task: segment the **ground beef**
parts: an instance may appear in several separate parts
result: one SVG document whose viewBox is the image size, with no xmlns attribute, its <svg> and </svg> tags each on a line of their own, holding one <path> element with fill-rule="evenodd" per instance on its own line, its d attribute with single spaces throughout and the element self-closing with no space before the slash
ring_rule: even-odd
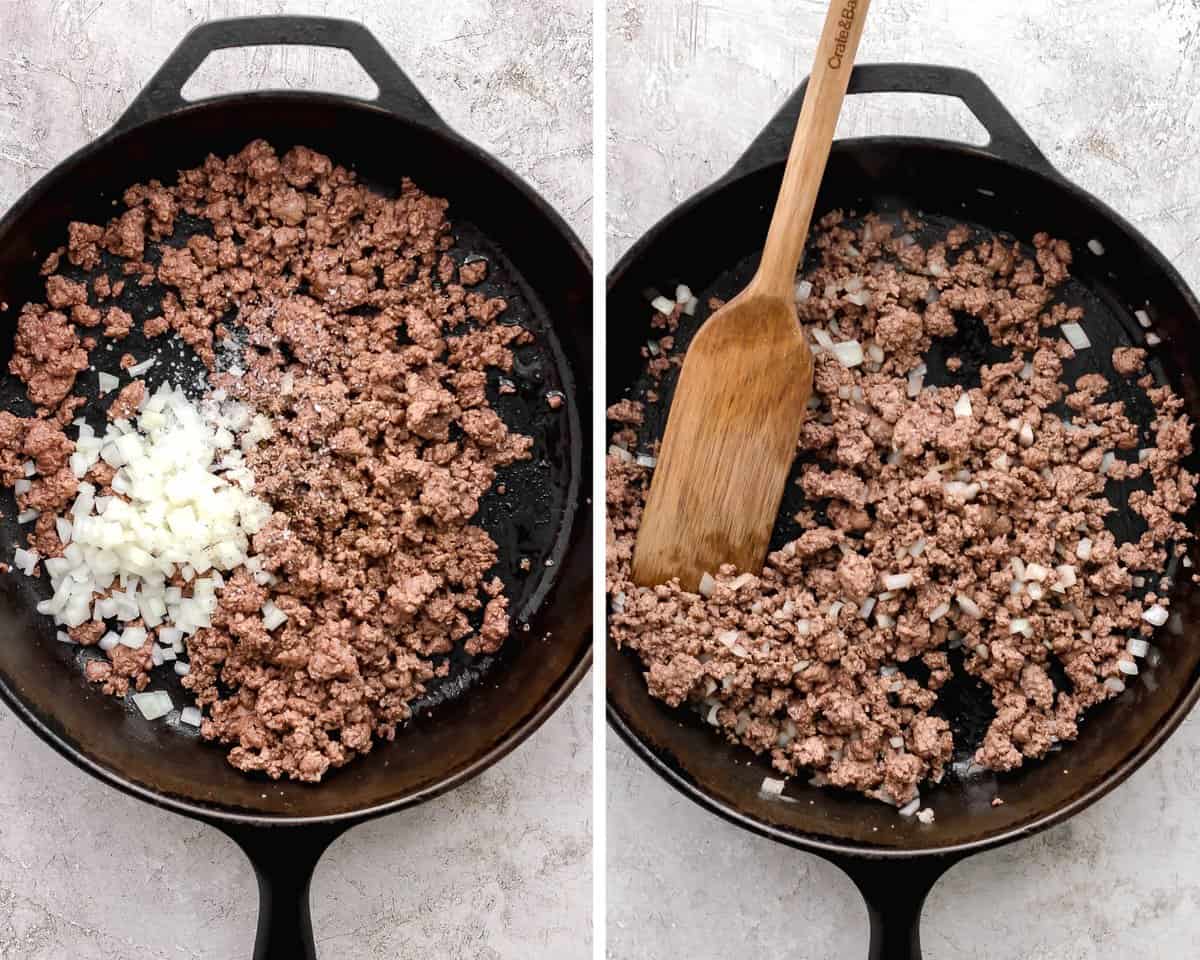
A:
<svg viewBox="0 0 1200 960">
<path fill-rule="evenodd" d="M 1191 449 L 1191 425 L 1176 394 L 1147 375 L 1137 381 L 1155 415 L 1143 437 L 1105 376 L 1091 374 L 1063 383 L 1063 360 L 1074 354 L 1053 326 L 1086 320 L 1081 309 L 1055 301 L 1072 263 L 1069 245 L 1041 233 L 1031 250 L 996 240 L 973 242 L 970 228 L 956 227 L 928 244 L 913 242 L 920 223 L 905 217 L 902 230 L 872 215 L 853 225 L 836 212 L 825 217 L 814 234 L 808 297 L 797 305 L 803 323 L 862 343 L 868 362 L 848 370 L 830 353 L 815 349 L 815 407 L 804 426 L 795 476 L 807 504 L 792 520 L 798 532 L 757 571 L 713 570 L 694 595 L 672 583 L 650 589 L 632 583 L 630 562 L 652 469 L 629 454 L 657 444 L 642 402 L 624 399 L 609 409 L 614 447 L 608 456 L 608 589 L 612 598 L 610 636 L 642 657 L 650 692 L 671 704 L 689 702 L 730 739 L 770 755 L 776 769 L 904 805 L 924 783 L 940 781 L 957 748 L 963 773 L 977 766 L 1008 771 L 1076 736 L 1081 712 L 1117 693 L 1134 661 L 1126 640 L 1153 634 L 1142 612 L 1169 599 L 1135 585 L 1160 576 L 1170 551 L 1182 552 L 1191 535 L 1184 517 L 1195 501 L 1196 477 L 1181 466 Z M 996 714 L 977 750 L 967 755 L 937 710 L 938 692 L 951 676 L 950 651 L 968 673 L 987 684 Z M 957 384 L 921 389 L 922 361 L 936 337 L 953 336 L 965 316 L 981 322 L 995 346 L 1013 350 L 1012 360 L 980 365 L 945 364 Z M 1118 543 L 1107 527 L 1109 482 L 1140 479 L 1139 489 L 1120 494 L 1147 530 L 1132 542 Z M 1140 374 L 1146 352 L 1125 346 L 1111 357 L 1113 380 Z M 647 379 L 655 394 L 668 356 L 647 358 Z M 1055 685 L 1058 666 L 1072 687 Z M 1064 400 L 1068 421 L 1051 409 Z"/>
<path fill-rule="evenodd" d="M 274 517 L 252 540 L 272 583 L 261 587 L 244 567 L 227 577 L 212 624 L 188 640 L 189 673 L 183 680 L 204 711 L 201 735 L 226 746 L 236 768 L 313 782 L 371 748 L 376 738 L 391 739 L 430 679 L 449 673 L 448 655 L 459 644 L 470 654 L 494 654 L 510 633 L 508 600 L 494 575 L 499 547 L 475 521 L 481 499 L 502 467 L 530 457 L 532 439 L 513 433 L 487 404 L 488 370 L 512 371 L 514 348 L 533 341 L 523 326 L 495 322 L 508 305 L 464 290 L 487 277 L 484 260 L 455 265 L 446 203 L 404 180 L 394 199 L 372 193 L 347 169 L 302 146 L 280 158 L 265 141 L 255 141 L 236 155 L 181 172 L 176 186 L 136 185 L 123 194 L 127 210 L 103 227 L 73 222 L 65 254 L 76 267 L 95 267 L 102 249 L 124 259 L 123 274 L 165 287 L 161 313 L 142 324 L 148 338 L 174 329 L 210 368 L 209 384 L 271 418 L 274 434 L 246 453 L 258 496 L 275 508 Z M 20 315 L 11 371 L 25 383 L 39 416 L 28 420 L 0 412 L 0 474 L 9 485 L 24 475 L 24 460 L 35 460 L 39 474 L 17 505 L 43 508 L 29 540 L 46 557 L 62 553 L 53 518 L 69 505 L 79 483 L 65 463 L 75 447 L 52 414 L 73 411 L 82 398 L 68 396 L 89 357 L 74 328 L 103 326 L 105 338 L 120 340 L 136 325 L 126 310 L 88 306 L 86 286 L 56 274 L 59 257 L 46 263 L 48 305 L 27 305 Z M 86 677 L 117 696 L 150 681 L 152 641 L 139 651 L 120 646 L 85 665 Z M 140 379 L 122 388 L 107 410 L 111 419 L 133 417 L 146 394 Z M 244 346 L 237 374 L 217 371 L 215 335 Z M 183 247 L 163 244 L 181 214 L 207 225 Z M 260 610 L 269 599 L 287 615 L 286 624 L 268 631 Z M 110 495 L 113 469 L 101 461 L 87 478 Z M 93 646 L 103 631 L 90 624 L 73 632 L 77 642 Z M 121 293 L 106 277 L 91 281 L 97 299 Z"/>
</svg>

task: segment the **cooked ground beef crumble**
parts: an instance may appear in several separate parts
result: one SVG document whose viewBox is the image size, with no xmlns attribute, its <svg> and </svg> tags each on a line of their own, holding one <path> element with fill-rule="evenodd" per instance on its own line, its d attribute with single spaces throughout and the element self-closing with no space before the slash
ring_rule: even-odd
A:
<svg viewBox="0 0 1200 960">
<path fill-rule="evenodd" d="M 995 713 L 972 762 L 993 771 L 1008 771 L 1077 736 L 1082 711 L 1119 693 L 1153 627 L 1142 614 L 1170 606 L 1162 571 L 1192 536 L 1182 519 L 1195 501 L 1196 477 L 1180 465 L 1191 450 L 1191 425 L 1179 397 L 1144 371 L 1145 350 L 1119 346 L 1110 358 L 1114 381 L 1130 377 L 1153 410 L 1149 442 L 1139 451 L 1139 431 L 1112 381 L 1094 373 L 1063 383 L 1063 361 L 1075 355 L 1055 327 L 1084 320 L 1083 310 L 1055 300 L 1072 264 L 1069 244 L 1039 233 L 1028 256 L 1015 242 L 974 238 L 971 228 L 957 225 L 928 245 L 911 237 L 923 225 L 905 213 L 901 229 L 871 214 L 856 225 L 835 211 L 819 222 L 797 308 L 807 330 L 863 343 L 867 362 L 849 369 L 816 341 L 815 393 L 797 455 L 805 506 L 794 518 L 800 533 L 769 555 L 763 571 L 714 570 L 696 595 L 671 583 L 650 589 L 632 583 L 631 559 L 659 437 L 647 426 L 643 400 L 622 399 L 607 411 L 613 426 L 608 463 L 608 590 L 611 597 L 610 636 L 642 657 L 650 692 L 670 705 L 691 704 L 730 739 L 769 755 L 775 768 L 904 806 L 923 782 L 940 782 L 955 751 L 950 725 L 938 709 L 939 692 L 952 676 L 951 655 L 989 688 Z M 925 387 L 923 358 L 935 338 L 951 337 L 962 321 L 980 323 L 993 348 L 1009 348 L 1011 359 L 978 365 L 978 387 Z M 663 335 L 646 357 L 645 403 L 656 403 L 664 377 L 683 361 L 673 345 L 685 306 L 651 321 Z M 1146 528 L 1139 538 L 1120 543 L 1106 527 L 1108 481 L 1135 481 L 1125 503 Z M 956 375 L 964 361 L 954 355 L 945 366 Z"/>
<path fill-rule="evenodd" d="M 512 371 L 514 347 L 533 341 L 521 325 L 496 322 L 508 305 L 471 290 L 489 273 L 485 259 L 455 263 L 446 201 L 426 195 L 407 179 L 394 199 L 374 193 L 325 156 L 300 146 L 279 157 L 266 141 L 254 141 L 238 154 L 181 172 L 174 187 L 154 181 L 125 191 L 125 211 L 104 226 L 72 222 L 67 245 L 46 258 L 46 302 L 22 308 L 10 371 L 25 384 L 35 417 L 0 413 L 0 472 L 8 486 L 23 477 L 23 460 L 35 458 L 39 474 L 17 505 L 42 510 L 29 541 L 43 559 L 63 554 L 53 520 L 68 508 L 79 484 L 67 464 L 75 444 L 62 432 L 84 399 L 71 392 L 90 360 L 80 327 L 119 342 L 136 323 L 128 311 L 94 304 L 120 294 L 123 283 L 101 272 L 89 286 L 56 273 L 63 261 L 90 271 L 105 252 L 125 259 L 122 273 L 131 283 L 163 285 L 162 313 L 139 324 L 145 337 L 177 333 L 210 369 L 209 384 L 272 418 L 275 434 L 246 455 L 256 481 L 254 493 L 274 507 L 274 518 L 252 540 L 275 584 L 262 587 L 242 567 L 226 580 L 212 624 L 187 642 L 190 671 L 183 680 L 205 712 L 201 735 L 228 746 L 230 763 L 242 770 L 310 781 L 370 750 L 374 738 L 391 738 L 430 679 L 449 671 L 445 655 L 460 642 L 470 655 L 496 652 L 509 634 L 508 601 L 496 576 L 497 544 L 473 520 L 498 468 L 529 457 L 531 439 L 511 432 L 487 402 L 487 370 Z M 154 630 L 141 650 L 120 646 L 86 663 L 86 676 L 116 696 L 148 686 Z M 113 397 L 111 416 L 130 416 L 147 392 L 139 379 Z M 180 247 L 166 244 L 183 215 L 204 225 Z M 268 631 L 259 612 L 269 598 L 289 617 L 284 627 Z M 105 627 L 92 621 L 70 632 L 76 642 L 95 646 Z M 113 469 L 101 460 L 86 477 L 107 496 Z M 217 351 L 237 345 L 240 370 L 216 364 Z"/>
</svg>

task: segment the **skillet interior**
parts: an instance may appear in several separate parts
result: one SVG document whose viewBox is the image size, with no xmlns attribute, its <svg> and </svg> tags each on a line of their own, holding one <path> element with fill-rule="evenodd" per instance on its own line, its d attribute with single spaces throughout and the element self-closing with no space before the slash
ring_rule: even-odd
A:
<svg viewBox="0 0 1200 960">
<path fill-rule="evenodd" d="M 856 795 L 789 782 L 784 801 L 763 798 L 758 791 L 770 763 L 723 741 L 689 709 L 671 710 L 648 696 L 637 655 L 607 646 L 609 711 L 614 726 L 659 772 L 698 801 L 742 825 L 780 840 L 813 849 L 886 855 L 990 845 L 1048 824 L 1098 797 L 1128 775 L 1176 725 L 1200 693 L 1200 653 L 1194 641 L 1200 606 L 1194 583 L 1180 575 L 1172 594 L 1172 609 L 1182 615 L 1179 633 L 1158 632 L 1162 663 L 1138 676 L 1122 696 L 1088 714 L 1077 742 L 1008 776 L 948 782 L 925 793 L 924 803 L 934 809 L 937 821 L 929 827 L 897 816 L 894 809 Z M 904 138 L 836 142 L 816 206 L 817 216 L 833 208 L 885 211 L 911 210 L 975 224 L 1028 241 L 1039 229 L 1069 240 L 1076 252 L 1073 294 L 1086 301 L 1094 356 L 1079 361 L 1093 364 L 1119 343 L 1142 343 L 1133 309 L 1146 308 L 1165 343 L 1152 351 L 1155 371 L 1181 394 L 1193 419 L 1200 419 L 1200 388 L 1193 337 L 1200 308 L 1178 275 L 1135 230 L 1088 195 L 1062 182 L 958 145 Z M 783 167 L 779 163 L 721 183 L 674 212 L 626 255 L 610 276 L 607 403 L 628 395 L 641 373 L 639 349 L 650 336 L 646 291 L 687 283 L 702 297 L 734 293 L 753 273 Z M 951 705 L 951 720 L 971 737 L 981 723 L 971 696 Z M 1087 253 L 1086 242 L 1099 237 L 1107 252 L 1101 259 Z M 1005 805 L 990 807 L 999 789 Z"/>
<path fill-rule="evenodd" d="M 281 152 L 299 142 L 325 152 L 383 193 L 395 192 L 403 175 L 452 202 L 449 213 L 461 253 L 484 253 L 492 260 L 494 291 L 511 301 L 506 318 L 534 329 L 538 343 L 519 351 L 513 377 L 519 392 L 496 407 L 509 426 L 535 436 L 534 460 L 510 468 L 498 479 L 509 487 L 504 497 L 490 491 L 481 504 L 481 521 L 501 546 L 500 574 L 513 597 L 514 635 L 495 658 L 452 657 L 452 675 L 431 689 L 415 719 L 390 743 L 329 776 L 319 788 L 246 777 L 226 765 L 222 751 L 166 724 L 150 724 L 84 682 L 75 660 L 90 653 L 57 643 L 49 621 L 32 610 L 40 591 L 19 573 L 0 576 L 0 685 L 36 728 L 93 769 L 129 788 L 217 815 L 254 815 L 275 818 L 333 816 L 422 799 L 453 784 L 514 746 L 565 695 L 587 666 L 589 608 L 577 598 L 590 592 L 590 516 L 579 496 L 580 479 L 588 475 L 589 446 L 581 412 L 590 402 L 590 277 L 585 255 L 566 227 L 543 203 L 515 186 L 484 153 L 458 139 L 368 106 L 315 95 L 258 94 L 196 105 L 80 151 L 29 193 L 0 224 L 0 300 L 11 306 L 0 318 L 0 361 L 8 361 L 19 304 L 45 298 L 37 268 L 45 254 L 63 241 L 69 219 L 105 222 L 125 187 L 155 177 L 172 183 L 176 170 L 199 164 L 207 153 L 232 153 L 262 135 Z M 160 290 L 127 290 L 125 307 L 139 320 L 155 309 Z M 0 531 L 0 549 L 9 555 L 17 537 L 10 501 Z M 0 389 L 2 407 L 23 414 L 12 377 Z M 546 389 L 562 390 L 568 401 L 561 413 L 549 412 L 543 396 Z M 149 353 L 134 335 L 123 345 L 140 358 Z M 532 558 L 532 572 L 524 575 L 516 566 L 519 555 Z M 155 686 L 175 682 L 169 671 L 159 671 Z M 172 370 L 192 364 L 196 361 L 180 355 Z M 582 388 L 572 371 L 585 371 Z"/>
</svg>

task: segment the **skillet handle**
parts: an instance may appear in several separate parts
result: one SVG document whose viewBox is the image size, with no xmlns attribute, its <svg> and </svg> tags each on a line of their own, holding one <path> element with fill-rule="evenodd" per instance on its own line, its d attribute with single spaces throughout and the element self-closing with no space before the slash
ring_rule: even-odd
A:
<svg viewBox="0 0 1200 960">
<path fill-rule="evenodd" d="M 919 857 L 901 860 L 871 860 L 826 856 L 830 861 L 843 870 L 857 886 L 866 903 L 870 922 L 869 960 L 921 960 L 920 921 L 922 907 L 932 887 L 949 868 L 959 861 L 959 857 Z"/>
<path fill-rule="evenodd" d="M 996 157 L 1057 177 L 1057 171 L 1018 122 L 981 78 L 973 72 L 948 66 L 898 63 L 855 65 L 849 83 L 848 94 L 891 93 L 914 93 L 950 96 L 960 99 L 981 123 L 990 136 L 989 142 L 980 149 Z M 769 165 L 781 163 L 786 157 L 808 84 L 807 77 L 734 165 L 727 177 L 731 179 Z"/>
<path fill-rule="evenodd" d="M 265 45 L 293 45 L 329 47 L 348 51 L 378 87 L 378 97 L 371 102 L 387 110 L 430 127 L 446 128 L 446 124 L 378 40 L 361 24 L 343 19 L 302 16 L 261 16 L 224 19 L 202 23 L 188 33 L 114 125 L 113 132 L 118 132 L 171 112 L 187 105 L 181 94 L 183 86 L 210 53 L 223 49 Z"/>
<path fill-rule="evenodd" d="M 254 867 L 259 887 L 259 913 L 253 960 L 317 960 L 310 911 L 310 884 L 316 865 L 330 844 L 352 824 L 339 824 L 296 827 L 263 827 L 219 822 L 218 827 L 239 845 Z"/>
</svg>

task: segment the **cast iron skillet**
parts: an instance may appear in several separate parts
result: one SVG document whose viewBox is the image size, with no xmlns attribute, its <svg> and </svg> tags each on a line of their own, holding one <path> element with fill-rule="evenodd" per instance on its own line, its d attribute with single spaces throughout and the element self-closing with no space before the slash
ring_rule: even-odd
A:
<svg viewBox="0 0 1200 960">
<path fill-rule="evenodd" d="M 1200 694 L 1200 652 L 1191 635 L 1200 616 L 1200 598 L 1185 570 L 1172 590 L 1173 631 L 1160 631 L 1158 666 L 1145 668 L 1120 697 L 1088 715 L 1078 741 L 1010 776 L 949 780 L 923 793 L 937 820 L 927 827 L 873 800 L 789 782 L 783 802 L 759 794 L 770 764 L 723 741 L 689 709 L 671 710 L 648 695 L 640 663 L 634 654 L 607 647 L 608 717 L 613 728 L 659 775 L 698 803 L 748 830 L 820 855 L 846 870 L 865 897 L 871 922 L 870 956 L 892 960 L 919 957 L 919 914 L 928 891 L 945 870 L 967 855 L 1023 837 L 1063 820 L 1113 789 L 1152 754 L 1189 711 Z M 932 66 L 883 64 L 855 67 L 849 92 L 915 92 L 959 97 L 992 136 L 984 148 L 936 140 L 896 137 L 835 142 L 817 206 L 817 216 L 835 207 L 897 211 L 902 208 L 973 223 L 1029 241 L 1039 229 L 1069 240 L 1077 253 L 1070 295 L 1087 304 L 1092 350 L 1082 351 L 1073 375 L 1107 366 L 1113 345 L 1144 341 L 1132 311 L 1146 308 L 1164 344 L 1152 350 L 1156 375 L 1169 380 L 1184 398 L 1193 420 L 1200 412 L 1196 334 L 1200 305 L 1175 269 L 1129 223 L 1058 174 L 982 81 L 968 71 Z M 710 294 L 729 296 L 744 284 L 756 264 L 802 98 L 801 87 L 727 175 L 663 218 L 609 273 L 608 403 L 634 390 L 642 362 L 638 350 L 650 335 L 645 291 L 688 282 L 704 304 Z M 988 721 L 987 693 L 961 684 L 941 697 L 965 759 Z M 952 346 L 976 372 L 984 350 L 966 336 Z M 1088 238 L 1099 238 L 1107 252 L 1102 258 L 1087 252 Z M 771 549 L 790 537 L 782 521 Z M 942 373 L 931 359 L 932 383 Z M 990 806 L 998 792 L 1005 805 Z M 1148 418 L 1136 411 L 1142 430 Z"/>
<path fill-rule="evenodd" d="M 466 781 L 508 753 L 547 718 L 585 674 L 590 663 L 591 514 L 579 484 L 590 475 L 589 421 L 591 352 L 591 263 L 577 238 L 551 207 L 495 159 L 451 131 L 374 38 L 361 25 L 333 19 L 270 17 L 208 23 L 189 34 L 109 133 L 63 162 L 20 200 L 0 222 L 0 300 L 12 306 L 0 316 L 0 363 L 6 368 L 19 304 L 44 297 L 36 266 L 64 237 L 70 219 L 104 223 L 125 186 L 156 177 L 172 183 L 177 170 L 200 164 L 207 153 L 232 154 L 256 136 L 268 138 L 281 153 L 296 142 L 323 151 L 381 190 L 395 190 L 404 174 L 434 195 L 449 197 L 459 256 L 482 252 L 491 258 L 494 289 L 510 298 L 508 318 L 534 329 L 538 342 L 519 351 L 513 376 L 519 391 L 498 407 L 506 422 L 535 436 L 534 459 L 504 475 L 508 493 L 489 492 L 481 504 L 481 523 L 501 544 L 500 574 L 513 597 L 514 634 L 496 658 L 453 656 L 450 676 L 436 687 L 395 740 L 333 774 L 319 787 L 247 777 L 228 766 L 221 751 L 170 723 L 147 723 L 126 706 L 88 686 L 77 668 L 89 652 L 55 642 L 52 625 L 33 611 L 40 584 L 13 573 L 0 577 L 0 697 L 41 737 L 90 774 L 139 798 L 217 826 L 234 839 L 252 859 L 259 879 L 261 908 L 255 958 L 314 958 L 307 889 L 317 860 L 334 838 L 358 822 L 426 800 Z M 351 52 L 380 88 L 375 102 L 309 93 L 249 93 L 186 104 L 178 91 L 209 52 L 220 48 L 279 43 L 337 47 Z M 130 289 L 123 304 L 140 320 L 153 308 L 158 292 Z M 11 495 L 6 494 L 0 548 L 8 558 L 17 540 Z M 0 392 L 2 408 L 28 413 L 10 382 Z M 550 411 L 544 395 L 549 388 L 563 391 L 567 401 L 559 412 Z M 146 344 L 132 336 L 127 348 L 141 358 Z M 532 557 L 532 573 L 518 571 L 519 555 Z M 201 228 L 181 217 L 181 232 Z M 176 686 L 175 705 L 186 702 Z"/>
</svg>

